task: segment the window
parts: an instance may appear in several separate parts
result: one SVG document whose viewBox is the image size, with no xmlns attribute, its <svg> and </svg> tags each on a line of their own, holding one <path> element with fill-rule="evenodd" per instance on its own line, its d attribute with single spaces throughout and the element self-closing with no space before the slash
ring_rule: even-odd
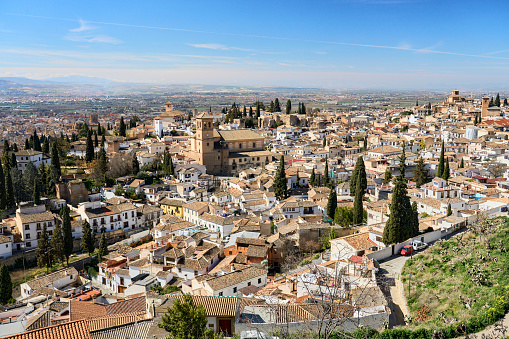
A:
<svg viewBox="0 0 509 339">
<path fill-rule="evenodd" d="M 30 239 L 30 235 L 28 232 L 25 237 L 26 239 Z"/>
<path fill-rule="evenodd" d="M 234 287 L 233 289 L 233 293 L 237 293 L 237 287 Z"/>
<path fill-rule="evenodd" d="M 32 247 L 31 244 L 31 242 L 27 242 L 26 245 L 26 247 Z"/>
<path fill-rule="evenodd" d="M 30 230 L 30 226 L 28 224 L 26 225 L 25 226 L 25 230 Z"/>
<path fill-rule="evenodd" d="M 254 141 L 253 144 L 253 148 L 257 146 L 256 145 Z"/>
<path fill-rule="evenodd" d="M 219 296 L 223 296 L 223 292 L 219 292 Z"/>
<path fill-rule="evenodd" d="M 182 271 L 182 269 L 180 268 L 178 268 L 178 272 L 181 273 Z"/>
<path fill-rule="evenodd" d="M 195 270 L 194 273 L 194 275 L 198 275 L 198 271 Z"/>
<path fill-rule="evenodd" d="M 258 284 L 261 284 L 262 283 L 262 279 L 260 278 L 258 278 Z"/>
<path fill-rule="evenodd" d="M 251 286 L 251 282 L 249 282 L 248 281 L 247 286 Z"/>
</svg>

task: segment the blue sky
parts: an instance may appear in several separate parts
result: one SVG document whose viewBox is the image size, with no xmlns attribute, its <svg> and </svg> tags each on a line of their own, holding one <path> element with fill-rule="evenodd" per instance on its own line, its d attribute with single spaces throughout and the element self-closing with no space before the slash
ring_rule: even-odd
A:
<svg viewBox="0 0 509 339">
<path fill-rule="evenodd" d="M 499 1 L 327 0 L 305 1 L 172 1 L 43 1 L 1 0 L 0 8 L 0 76 L 22 76 L 38 78 L 73 75 L 95 76 L 120 81 L 163 83 L 182 83 L 350 88 L 433 89 L 453 88 L 468 89 L 508 89 L 509 61 L 508 17 L 509 1 Z"/>
</svg>

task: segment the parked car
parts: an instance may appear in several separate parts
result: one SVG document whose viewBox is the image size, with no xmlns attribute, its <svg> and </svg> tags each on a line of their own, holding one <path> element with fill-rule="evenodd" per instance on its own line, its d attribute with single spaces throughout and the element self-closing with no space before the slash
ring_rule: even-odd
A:
<svg viewBox="0 0 509 339">
<path fill-rule="evenodd" d="M 414 250 L 415 251 L 423 249 L 427 247 L 428 245 L 428 244 L 421 241 L 415 240 L 411 243 L 411 244 Z"/>
<path fill-rule="evenodd" d="M 400 250 L 400 254 L 404 256 L 411 255 L 414 251 L 414 249 L 412 245 L 406 245 Z"/>
</svg>

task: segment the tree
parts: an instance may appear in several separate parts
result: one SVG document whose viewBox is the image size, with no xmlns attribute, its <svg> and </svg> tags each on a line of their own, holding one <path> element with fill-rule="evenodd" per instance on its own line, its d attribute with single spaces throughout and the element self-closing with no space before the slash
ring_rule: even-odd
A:
<svg viewBox="0 0 509 339">
<path fill-rule="evenodd" d="M 0 303 L 5 304 L 9 302 L 12 298 L 12 283 L 8 267 L 4 264 L 3 263 L 0 269 Z"/>
<path fill-rule="evenodd" d="M 23 198 L 24 201 L 28 201 L 33 198 L 33 194 L 34 182 L 38 176 L 39 172 L 35 166 L 32 162 L 29 162 L 25 168 L 22 175 L 23 179 L 23 187 L 22 187 L 24 195 Z"/>
<path fill-rule="evenodd" d="M 92 134 L 89 130 L 86 141 L 86 151 L 85 158 L 86 162 L 90 162 L 93 161 L 94 157 L 94 147 L 92 139 Z"/>
<path fill-rule="evenodd" d="M 334 215 L 337 207 L 337 196 L 334 188 L 331 188 L 330 191 L 329 198 L 328 196 L 327 208 L 326 213 L 327 211 L 327 216 L 332 219 L 334 219 Z"/>
<path fill-rule="evenodd" d="M 417 182 L 416 183 L 416 186 L 419 188 L 426 183 L 429 182 L 429 179 L 427 170 L 425 169 L 424 160 L 420 157 L 416 166 L 414 170 L 413 181 Z"/>
<path fill-rule="evenodd" d="M 0 209 L 3 210 L 6 208 L 6 201 L 5 182 L 5 176 L 3 171 L 3 167 L 0 159 Z"/>
<path fill-rule="evenodd" d="M 361 180 L 361 176 L 357 175 L 357 182 L 355 186 L 355 194 L 353 212 L 353 223 L 356 224 L 361 224 L 363 220 L 363 201 L 364 191 L 363 189 Z"/>
<path fill-rule="evenodd" d="M 313 167 L 312 172 L 310 176 L 309 182 L 311 186 L 314 186 L 316 178 L 315 171 Z"/>
<path fill-rule="evenodd" d="M 437 171 L 436 176 L 442 178 L 444 170 L 445 161 L 444 157 L 445 149 L 444 141 L 443 140 L 441 146 L 441 150 L 438 167 Z"/>
<path fill-rule="evenodd" d="M 350 195 L 354 195 L 356 191 L 357 177 L 358 176 L 362 177 L 361 178 L 360 182 L 363 190 L 365 192 L 367 188 L 367 180 L 366 176 L 365 165 L 362 157 L 360 155 L 357 159 L 357 160 L 356 164 L 351 176 L 350 181 Z"/>
<path fill-rule="evenodd" d="M 334 222 L 339 225 L 343 227 L 347 227 L 352 224 L 353 224 L 353 209 L 349 207 L 345 206 L 338 206 L 336 210 L 334 216 Z"/>
<path fill-rule="evenodd" d="M 42 152 L 42 149 L 39 137 L 38 138 L 37 132 L 38 131 L 34 130 L 33 137 L 33 149 L 36 151 Z"/>
<path fill-rule="evenodd" d="M 449 160 L 447 157 L 444 169 L 442 176 L 442 177 L 444 180 L 448 180 L 450 177 L 450 173 Z"/>
<path fill-rule="evenodd" d="M 325 147 L 327 142 L 326 138 L 324 138 L 322 142 L 322 147 Z"/>
<path fill-rule="evenodd" d="M 453 215 L 452 214 L 452 210 L 451 205 L 449 202 L 447 209 L 447 216 Z"/>
<path fill-rule="evenodd" d="M 101 236 L 98 249 L 98 255 L 99 261 L 103 261 L 102 260 L 108 253 L 107 242 L 105 232 L 103 229 Z"/>
<path fill-rule="evenodd" d="M 126 137 L 126 125 L 125 125 L 123 117 L 121 117 L 119 127 L 119 136 L 121 136 Z"/>
<path fill-rule="evenodd" d="M 368 145 L 367 140 L 368 142 L 367 137 L 366 135 L 363 140 L 363 151 L 367 151 Z"/>
<path fill-rule="evenodd" d="M 490 174 L 492 177 L 497 178 L 501 177 L 506 170 L 507 166 L 506 164 L 500 163 L 493 160 L 489 162 L 488 162 L 486 166 L 486 169 Z"/>
<path fill-rule="evenodd" d="M 55 173 L 58 177 L 58 179 L 61 175 L 61 170 L 59 156 L 57 145 L 57 141 L 54 141 L 52 146 L 51 153 L 51 166 L 55 169 Z"/>
<path fill-rule="evenodd" d="M 501 102 L 500 101 L 500 96 L 498 92 L 494 101 L 494 106 L 500 107 Z"/>
<path fill-rule="evenodd" d="M 461 161 L 459 165 L 459 168 L 464 168 L 464 161 L 462 156 Z"/>
<path fill-rule="evenodd" d="M 139 162 L 135 153 L 133 151 L 132 162 L 132 173 L 135 175 L 139 173 L 140 171 L 140 169 Z"/>
<path fill-rule="evenodd" d="M 99 145 L 98 136 L 96 131 L 94 131 L 94 147 L 98 147 Z"/>
<path fill-rule="evenodd" d="M 58 219 L 56 219 L 56 223 L 50 243 L 52 250 L 52 254 L 55 261 L 59 261 L 63 264 L 66 257 L 65 254 L 64 241 L 62 232 L 61 221 Z"/>
<path fill-rule="evenodd" d="M 292 109 L 291 101 L 292 100 L 288 99 L 286 105 L 286 114 L 291 114 L 291 107 Z"/>
<path fill-rule="evenodd" d="M 420 142 L 420 150 L 424 150 L 426 149 L 426 145 L 424 139 L 421 139 Z"/>
<path fill-rule="evenodd" d="M 417 207 L 417 203 L 414 201 L 411 206 L 412 210 L 411 209 L 412 215 L 411 214 L 412 225 L 412 229 L 413 231 L 411 237 L 415 236 L 419 234 L 419 216 Z"/>
<path fill-rule="evenodd" d="M 33 196 L 33 201 L 35 205 L 39 205 L 41 201 L 40 200 L 40 187 L 38 178 L 36 178 L 34 179 Z"/>
<path fill-rule="evenodd" d="M 384 175 L 383 184 L 387 185 L 392 179 L 393 176 L 390 170 L 388 169 L 390 168 L 387 168 Z"/>
<path fill-rule="evenodd" d="M 83 252 L 87 252 L 90 256 L 92 252 L 93 254 L 94 248 L 94 241 L 90 225 L 87 220 L 85 220 L 82 227 L 83 229 L 83 233 L 81 241 L 81 248 Z"/>
<path fill-rule="evenodd" d="M 11 208 L 15 206 L 16 205 L 16 201 L 20 203 L 21 199 L 17 200 L 17 198 L 15 201 L 15 198 L 13 184 L 11 176 L 11 173 L 7 171 L 5 173 L 5 200 L 6 208 Z M 21 177 L 19 172 L 17 168 L 12 168 L 11 172 L 16 172 L 17 176 L 17 179 L 19 179 L 19 185 L 17 185 L 17 187 L 21 187 Z M 15 190 L 17 191 L 18 197 L 22 197 L 22 189 Z"/>
<path fill-rule="evenodd" d="M 280 159 L 280 161 L 274 181 L 273 187 L 275 196 L 281 200 L 288 198 L 287 197 L 287 180 L 285 171 L 285 167 L 284 156 L 282 155 Z"/>
<path fill-rule="evenodd" d="M 323 182 L 324 186 L 328 186 L 329 184 L 329 179 L 328 162 L 326 157 L 324 172 L 324 177 Z M 334 209 L 333 212 L 331 213 L 334 213 Z"/>
<path fill-rule="evenodd" d="M 63 252 L 68 264 L 70 255 L 73 253 L 74 245 L 74 240 L 72 236 L 72 228 L 70 216 L 69 211 L 69 206 L 64 206 L 61 211 L 62 217 L 62 221 L 63 243 Z"/>
<path fill-rule="evenodd" d="M 506 97 L 503 102 L 503 105 L 507 107 L 508 105 L 508 101 Z"/>
<path fill-rule="evenodd" d="M 182 300 L 179 298 L 174 301 L 171 308 L 169 308 L 166 314 L 162 316 L 161 323 L 158 324 L 159 327 L 170 333 L 169 337 L 175 339 L 199 339 L 206 338 L 211 336 L 211 330 L 206 329 L 207 321 L 205 309 L 202 304 L 195 305 L 192 295 L 182 295 Z"/>
<path fill-rule="evenodd" d="M 281 108 L 280 103 L 278 98 L 275 98 L 274 105 L 274 112 L 281 112 Z"/>
<path fill-rule="evenodd" d="M 52 264 L 52 249 L 50 243 L 49 235 L 47 231 L 47 227 L 46 223 L 43 223 L 42 231 L 38 240 L 38 244 L 36 252 L 37 254 L 37 263 L 38 267 L 46 267 L 48 272 Z"/>
<path fill-rule="evenodd" d="M 49 143 L 49 138 L 45 138 L 43 144 L 42 148 L 42 152 L 45 154 L 49 154 L 50 150 Z"/>
<path fill-rule="evenodd" d="M 489 107 L 495 106 L 494 105 L 494 99 L 492 96 L 489 102 Z"/>
</svg>

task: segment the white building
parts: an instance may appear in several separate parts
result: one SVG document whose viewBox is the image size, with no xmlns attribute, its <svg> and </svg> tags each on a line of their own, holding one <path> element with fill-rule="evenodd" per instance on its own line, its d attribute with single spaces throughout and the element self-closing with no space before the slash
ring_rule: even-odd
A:
<svg viewBox="0 0 509 339">
<path fill-rule="evenodd" d="M 29 162 L 32 162 L 37 169 L 41 164 L 48 165 L 51 163 L 50 158 L 44 156 L 42 152 L 31 150 L 23 150 L 15 153 L 17 164 L 18 170 L 24 171 Z"/>
<path fill-rule="evenodd" d="M 98 200 L 93 202 L 86 202 L 78 205 L 77 211 L 81 216 L 82 220 L 87 220 L 95 232 L 100 232 L 102 228 L 107 232 L 121 229 L 126 230 L 131 230 L 137 228 L 137 212 L 136 207 L 131 203 L 123 203 L 115 205 L 106 205 Z"/>
<path fill-rule="evenodd" d="M 42 232 L 44 224 L 46 224 L 48 234 L 51 238 L 55 225 L 55 216 L 50 211 L 46 211 L 45 205 L 40 205 L 26 204 L 19 207 L 16 211 L 16 215 L 15 219 L 17 228 L 20 234 L 21 234 L 22 244 L 18 243 L 17 251 L 21 249 L 21 244 L 26 249 L 29 249 L 37 247 L 38 240 Z"/>
</svg>

